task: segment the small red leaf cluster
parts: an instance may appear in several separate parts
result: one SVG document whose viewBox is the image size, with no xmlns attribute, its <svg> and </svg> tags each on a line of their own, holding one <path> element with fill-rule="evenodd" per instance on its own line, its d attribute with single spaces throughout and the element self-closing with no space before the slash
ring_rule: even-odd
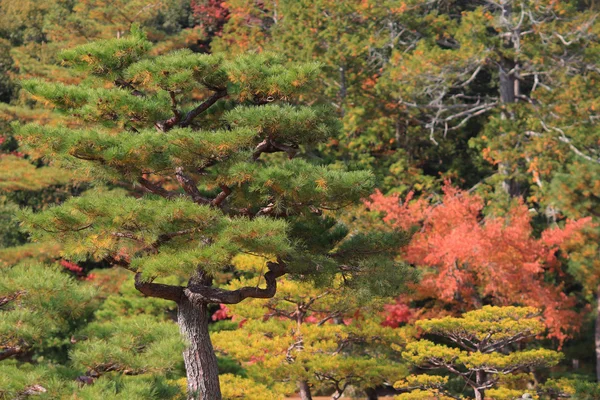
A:
<svg viewBox="0 0 600 400">
<path fill-rule="evenodd" d="M 95 276 L 92 274 L 86 275 L 82 267 L 72 262 L 62 259 L 59 262 L 60 265 L 71 272 L 75 275 L 80 279 L 87 280 L 93 280 Z"/>
<path fill-rule="evenodd" d="M 211 317 L 213 321 L 216 321 L 223 320 L 231 318 L 231 316 L 229 312 L 229 310 L 226 305 L 222 304 L 218 305 L 220 306 L 219 310 L 215 311 Z"/>
</svg>

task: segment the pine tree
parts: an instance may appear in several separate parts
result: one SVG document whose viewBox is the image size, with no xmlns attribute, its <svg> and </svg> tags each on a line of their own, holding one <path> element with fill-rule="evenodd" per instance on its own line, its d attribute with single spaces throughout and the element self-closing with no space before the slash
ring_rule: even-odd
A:
<svg viewBox="0 0 600 400">
<path fill-rule="evenodd" d="M 279 55 L 251 54 L 228 60 L 222 55 L 202 55 L 183 50 L 157 56 L 150 55 L 151 45 L 136 27 L 129 36 L 85 44 L 62 53 L 63 63 L 86 76 L 78 86 L 30 79 L 22 84 L 32 95 L 79 119 L 79 126 L 43 126 L 31 124 L 19 128 L 19 138 L 40 153 L 93 179 L 141 187 L 147 194 L 132 196 L 121 190 L 96 189 L 41 213 L 23 213 L 24 224 L 37 241 L 52 237 L 62 242 L 64 256 L 72 260 L 105 260 L 135 272 L 135 287 L 145 295 L 177 302 L 178 324 L 187 346 L 184 353 L 189 398 L 221 399 L 216 359 L 208 332 L 208 306 L 215 303 L 236 304 L 248 298 L 272 298 L 277 291 L 277 278 L 287 274 L 316 276 L 322 281 L 342 272 L 350 286 L 369 288 L 385 294 L 399 290 L 402 279 L 385 279 L 396 264 L 384 255 L 399 242 L 388 237 L 351 234 L 328 215 L 332 211 L 357 201 L 372 189 L 372 177 L 367 171 L 347 172 L 310 162 L 302 156 L 302 151 L 332 136 L 339 126 L 327 109 L 282 103 L 310 90 L 318 72 L 318 64 L 285 64 Z M 231 268 L 231 258 L 245 252 L 270 258 L 265 273 L 252 285 L 230 290 L 213 286 L 213 278 Z M 161 283 L 167 277 L 178 277 L 184 285 Z"/>
<path fill-rule="evenodd" d="M 536 316 L 536 309 L 530 308 L 485 306 L 482 309 L 466 313 L 460 318 L 449 317 L 419 321 L 417 324 L 424 332 L 445 338 L 452 343 L 452 347 L 446 344 L 437 344 L 429 340 L 421 340 L 409 343 L 403 353 L 404 358 L 415 365 L 428 369 L 444 370 L 460 377 L 474 392 L 476 400 L 487 398 L 486 390 L 489 398 L 515 398 L 521 395 L 524 391 L 510 391 L 510 397 L 504 397 L 499 389 L 493 389 L 502 377 L 534 367 L 549 367 L 557 364 L 562 357 L 560 353 L 542 348 L 514 351 L 512 345 L 534 337 L 543 332 L 545 326 Z M 448 381 L 448 377 L 421 375 L 397 382 L 395 387 L 414 390 L 418 392 L 400 395 L 398 399 L 457 398 L 445 390 L 444 386 Z"/>
</svg>

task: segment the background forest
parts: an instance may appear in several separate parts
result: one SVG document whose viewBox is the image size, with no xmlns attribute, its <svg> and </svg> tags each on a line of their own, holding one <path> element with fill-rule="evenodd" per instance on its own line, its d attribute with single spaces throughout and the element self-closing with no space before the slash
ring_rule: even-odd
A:
<svg viewBox="0 0 600 400">
<path fill-rule="evenodd" d="M 600 114 L 600 7 L 592 0 L 351 0 L 0 0 L 0 399 L 284 399 L 290 397 L 433 399 L 600 399 Z"/>
</svg>

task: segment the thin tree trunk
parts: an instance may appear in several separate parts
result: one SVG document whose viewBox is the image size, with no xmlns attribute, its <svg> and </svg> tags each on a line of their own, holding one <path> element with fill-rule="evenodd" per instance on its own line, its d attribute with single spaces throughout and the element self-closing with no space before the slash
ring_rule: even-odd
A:
<svg viewBox="0 0 600 400">
<path fill-rule="evenodd" d="M 501 103 L 506 104 L 511 104 L 516 102 L 520 91 L 519 82 L 515 71 L 518 70 L 518 66 L 513 59 L 502 58 L 499 63 L 499 90 Z M 521 185 L 514 179 L 507 177 L 511 172 L 510 166 L 505 160 L 499 164 L 499 173 L 506 176 L 502 184 L 502 188 L 512 197 L 518 197 L 522 195 Z M 511 0 L 502 0 L 500 3 L 502 11 L 501 24 L 504 24 L 508 30 L 512 30 L 510 19 L 513 13 Z M 511 48 L 518 53 L 520 48 L 520 43 L 516 40 L 511 39 L 504 45 L 508 48 Z M 502 111 L 502 119 L 512 120 L 515 118 L 514 113 L 511 109 L 510 111 Z"/>
<path fill-rule="evenodd" d="M 339 67 L 340 79 L 340 84 L 339 95 L 340 101 L 341 117 L 345 116 L 345 100 L 347 95 L 346 72 L 345 66 L 341 66 Z"/>
<path fill-rule="evenodd" d="M 486 373 L 483 371 L 477 371 L 476 374 L 476 382 L 479 388 L 480 387 L 486 379 Z M 474 390 L 475 392 L 475 396 L 476 400 L 482 400 L 485 398 L 485 394 L 483 389 L 479 389 L 475 388 Z"/>
<path fill-rule="evenodd" d="M 596 371 L 597 381 L 600 382 L 600 284 L 597 288 L 597 305 L 596 310 L 595 333 L 595 341 L 596 363 Z"/>
<path fill-rule="evenodd" d="M 312 400 L 311 390 L 307 381 L 300 381 L 298 382 L 299 392 L 300 398 L 303 400 Z"/>
<path fill-rule="evenodd" d="M 187 377 L 188 399 L 193 400 L 221 400 L 217 361 L 210 339 L 208 327 L 208 312 L 206 304 L 194 305 L 184 294 L 178 304 L 178 324 L 187 346 L 183 353 Z"/>
<path fill-rule="evenodd" d="M 515 103 L 516 99 L 516 93 L 518 90 L 518 81 L 514 75 L 509 73 L 510 70 L 514 68 L 514 63 L 505 60 L 500 62 L 499 71 L 499 85 L 501 101 L 504 104 L 508 104 Z M 510 173 L 510 167 L 507 162 L 504 161 L 499 164 L 499 172 L 504 175 L 507 175 L 502 184 L 503 189 L 512 197 L 516 197 L 521 195 L 521 189 L 518 182 L 508 177 Z M 514 115 L 513 111 L 502 111 L 502 118 L 510 120 L 514 119 Z"/>
<path fill-rule="evenodd" d="M 516 99 L 516 90 L 518 90 L 517 82 L 518 82 L 514 74 L 509 72 L 510 70 L 514 69 L 514 63 L 506 60 L 500 62 L 499 71 L 499 87 L 501 99 L 501 103 L 507 104 L 514 103 Z M 512 119 L 509 115 L 508 119 Z"/>
</svg>

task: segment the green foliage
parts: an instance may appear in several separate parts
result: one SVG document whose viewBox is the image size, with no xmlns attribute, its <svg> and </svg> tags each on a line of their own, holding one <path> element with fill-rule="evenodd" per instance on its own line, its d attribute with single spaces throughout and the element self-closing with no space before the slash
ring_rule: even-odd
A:
<svg viewBox="0 0 600 400">
<path fill-rule="evenodd" d="M 539 319 L 535 318 L 539 311 L 531 307 L 500 307 L 484 306 L 483 308 L 465 313 L 459 318 L 446 317 L 441 319 L 435 319 L 418 321 L 416 325 L 428 333 L 443 336 L 464 338 L 473 343 L 485 341 L 487 346 L 494 346 L 509 338 L 517 336 L 536 336 L 543 332 L 545 328 L 543 324 Z"/>
<path fill-rule="evenodd" d="M 436 198 L 435 190 L 445 177 L 480 192 L 488 209 L 507 208 L 508 195 L 499 189 L 508 185 L 538 214 L 536 232 L 562 218 L 598 217 L 598 69 L 597 7 L 586 1 L 508 1 L 510 12 L 491 2 L 279 0 L 273 2 L 233 0 L 222 3 L 224 28 L 211 41 L 190 9 L 213 2 L 181 0 L 0 0 L 0 101 L 13 103 L 0 109 L 2 121 L 38 122 L 15 128 L 26 146 L 2 143 L 2 150 L 16 153 L 0 157 L 0 247 L 1 286 L 5 329 L 13 344 L 22 337 L 35 346 L 23 358 L 45 356 L 38 366 L 8 361 L 0 364 L 0 398 L 21 398 L 30 388 L 41 398 L 176 398 L 183 395 L 177 369 L 169 362 L 169 377 L 160 377 L 159 356 L 174 360 L 164 336 L 172 331 L 167 301 L 137 296 L 131 277 L 95 270 L 106 298 L 89 293 L 89 307 L 70 316 L 64 310 L 91 288 L 86 282 L 63 283 L 64 275 L 30 261 L 13 267 L 26 258 L 51 263 L 62 254 L 75 261 L 116 261 L 142 273 L 143 278 L 181 286 L 200 265 L 229 289 L 264 286 L 265 260 L 283 262 L 294 276 L 279 283 L 283 295 L 273 302 L 252 301 L 231 309 L 249 321 L 234 335 L 238 321 L 224 323 L 237 346 L 244 348 L 252 337 L 263 344 L 251 347 L 253 357 L 276 349 L 284 353 L 299 335 L 291 321 L 258 322 L 270 311 L 291 314 L 320 291 L 336 288 L 305 317 L 324 318 L 315 308 L 350 312 L 353 300 L 368 303 L 373 294 L 396 295 L 416 273 L 395 258 L 407 238 L 400 232 L 358 233 L 357 225 L 380 229 L 369 215 L 351 226 L 357 216 L 345 207 L 369 195 L 373 187 Z M 366 371 L 361 386 L 374 385 L 391 375 L 383 342 L 377 351 L 353 344 L 347 353 L 333 355 L 332 347 L 353 335 L 366 341 L 365 329 L 387 335 L 370 321 L 357 329 L 358 318 L 345 326 L 301 327 L 306 353 L 295 355 L 296 367 L 278 358 L 257 361 L 239 354 L 250 380 L 224 375 L 225 398 L 272 398 L 294 389 L 264 372 L 281 364 L 290 376 L 310 379 L 314 389 L 334 386 L 309 374 L 298 364 L 342 382 L 355 371 Z M 522 309 L 487 309 L 479 313 L 418 323 L 429 334 L 461 338 L 464 344 L 487 342 L 499 346 L 520 334 L 530 337 L 542 332 L 541 322 Z M 597 226 L 573 237 L 545 277 L 558 276 L 550 285 L 567 288 L 565 294 L 581 309 L 595 297 L 600 275 Z M 554 365 L 559 355 L 543 349 L 481 354 L 432 341 L 397 347 L 419 363 L 434 353 L 462 369 Z M 427 374 L 407 379 L 405 388 L 420 386 L 402 398 L 451 398 L 441 383 Z M 565 382 L 559 389 L 538 395 L 565 393 L 575 398 L 597 398 L 594 384 Z M 128 190 L 98 190 L 48 209 L 83 188 L 70 183 L 91 180 Z M 520 397 L 525 391 L 518 385 L 499 381 L 485 396 L 498 399 Z M 82 368 L 116 369 L 80 388 L 74 381 Z M 520 90 L 513 104 L 502 100 L 500 67 Z M 15 216 L 24 205 L 44 213 L 22 212 L 25 227 L 38 243 L 27 243 Z M 67 348 L 80 358 L 65 371 L 51 364 L 55 361 L 65 365 Z M 131 319 L 146 336 L 138 343 L 125 323 Z M 42 310 L 42 293 L 58 293 L 52 307 Z M 186 117 L 202 103 L 211 107 L 188 122 Z M 248 252 L 262 257 L 243 266 L 237 261 Z M 46 284 L 37 286 L 17 272 L 45 278 Z M 33 318 L 41 315 L 49 321 L 46 333 Z M 92 324 L 74 336 L 95 309 Z M 460 297 L 453 300 L 451 314 L 466 300 Z M 437 301 L 428 294 L 423 310 Z M 27 287 L 27 297 L 10 297 Z M 351 294 L 337 291 L 343 281 Z M 106 367 L 93 365 L 94 357 L 105 362 Z M 368 358 L 383 355 L 377 366 Z M 198 54 L 210 45 L 214 54 Z M 212 203 L 224 192 L 226 198 L 219 204 Z M 97 38 L 102 41 L 68 49 Z M 21 91 L 13 84 L 21 77 Z"/>
<path fill-rule="evenodd" d="M 140 315 L 136 316 L 121 317 L 103 322 L 92 322 L 77 336 L 86 339 L 76 344 L 70 354 L 70 358 L 75 367 L 100 374 L 110 371 L 118 371 L 125 374 L 156 373 L 164 374 L 180 366 L 178 354 L 183 350 L 183 344 L 178 334 L 178 329 L 175 324 L 168 322 L 158 322 L 153 316 Z"/>
<path fill-rule="evenodd" d="M 148 399 L 155 400 L 169 399 L 178 400 L 183 398 L 181 387 L 176 382 L 170 381 L 164 377 L 159 375 L 153 376 L 129 376 L 109 375 L 100 378 L 92 385 L 87 385 L 78 390 L 76 395 L 81 399 L 90 400 L 101 398 L 107 398 L 125 400 L 144 400 Z"/>
<path fill-rule="evenodd" d="M 0 202 L 0 252 L 5 248 L 15 246 L 22 244 L 26 241 L 26 237 L 23 233 L 19 231 L 19 222 L 16 216 L 16 214 L 19 208 L 16 204 L 8 202 Z"/>
<path fill-rule="evenodd" d="M 246 252 L 289 258 L 294 264 L 293 247 L 298 241 L 285 235 L 296 230 L 280 221 L 258 218 L 249 219 L 235 214 L 292 217 L 295 226 L 319 210 L 338 209 L 358 201 L 369 193 L 373 183 L 371 175 L 364 171 L 346 172 L 313 163 L 301 158 L 283 161 L 274 156 L 259 158 L 263 152 L 285 151 L 291 157 L 304 146 L 310 146 L 325 139 L 336 131 L 338 124 L 325 109 L 285 105 L 239 106 L 223 114 L 224 128 L 216 125 L 200 130 L 177 126 L 190 124 L 178 106 L 194 102 L 188 98 L 196 85 L 215 92 L 224 91 L 233 99 L 269 102 L 308 90 L 317 70 L 316 64 L 284 64 L 282 57 L 269 54 L 250 54 L 227 61 L 220 55 L 201 55 L 183 50 L 156 57 L 147 55 L 150 45 L 138 29 L 128 37 L 83 45 L 62 54 L 69 63 L 96 75 L 122 76 L 126 83 L 108 83 L 101 85 L 90 79 L 78 86 L 30 81 L 23 86 L 36 97 L 43 98 L 87 121 L 98 122 L 82 129 L 29 125 L 18 128 L 20 137 L 36 154 L 52 158 L 89 176 L 114 180 L 124 178 L 135 183 L 150 173 L 160 180 L 170 175 L 181 182 L 181 173 L 189 174 L 196 188 L 182 187 L 188 195 L 196 190 L 191 199 L 208 205 L 199 207 L 176 190 L 162 199 L 149 196 L 139 199 L 111 193 L 95 193 L 78 198 L 40 214 L 24 213 L 25 226 L 32 231 L 35 240 L 57 237 L 65 246 L 65 254 L 77 260 L 92 258 L 98 260 L 120 254 L 147 278 L 170 275 L 189 276 L 199 263 L 213 274 L 229 265 L 233 255 Z M 212 196 L 217 185 L 234 192 L 227 200 L 228 217 L 209 205 L 204 196 Z M 393 263 L 382 263 L 384 250 L 382 246 L 368 255 L 381 258 L 355 257 L 359 270 L 376 270 L 378 266 L 393 267 Z M 174 117 L 157 123 L 155 118 L 164 107 L 153 99 L 163 98 L 170 92 Z M 113 125 L 113 129 L 97 129 L 106 121 L 130 121 Z M 163 247 L 158 254 L 148 254 L 148 249 L 157 244 Z M 133 87 L 147 92 L 141 95 L 130 92 Z M 150 129 L 151 121 L 161 127 L 158 132 Z M 106 109 L 115 115 L 109 119 Z M 87 92 L 88 85 L 97 88 Z"/>
<path fill-rule="evenodd" d="M 217 350 L 239 361 L 244 368 L 248 378 L 286 394 L 291 393 L 295 388 L 288 383 L 306 381 L 313 390 L 336 391 L 339 396 L 350 386 L 361 389 L 371 388 L 384 384 L 390 384 L 407 373 L 406 368 L 390 350 L 391 345 L 403 346 L 408 333 L 381 326 L 376 316 L 381 303 L 378 299 L 361 294 L 343 283 L 342 277 L 338 276 L 335 282 L 319 288 L 309 281 L 287 279 L 279 281 L 277 294 L 267 302 L 252 300 L 228 307 L 227 312 L 232 314 L 235 321 L 242 320 L 238 329 L 217 332 L 212 337 Z M 259 273 L 265 262 L 254 256 L 241 256 L 234 260 L 238 268 L 250 272 Z M 246 279 L 231 282 L 231 287 L 251 286 L 256 278 Z"/>
<path fill-rule="evenodd" d="M 422 340 L 408 343 L 402 355 L 404 359 L 416 366 L 445 370 L 462 378 L 465 382 L 465 387 L 470 386 L 479 396 L 487 389 L 493 388 L 500 384 L 500 379 L 515 372 L 532 368 L 550 367 L 558 364 L 564 355 L 555 351 L 541 348 L 520 350 L 514 350 L 512 345 L 538 335 L 544 331 L 544 324 L 535 316 L 540 312 L 532 308 L 485 306 L 481 309 L 465 313 L 462 318 L 447 318 L 418 321 L 417 325 L 427 333 L 443 337 L 458 347 L 451 347 L 446 344 L 438 344 L 428 340 Z M 399 382 L 395 386 L 423 390 L 428 394 L 433 390 L 443 393 L 448 393 L 444 387 L 447 383 L 447 379 L 426 376 L 411 378 L 407 381 Z M 485 393 L 495 398 L 510 398 L 519 390 L 496 389 Z M 401 395 L 397 398 L 419 398 L 422 392 L 415 394 Z"/>
<path fill-rule="evenodd" d="M 64 384 L 57 375 L 55 370 L 45 365 L 23 364 L 19 364 L 15 361 L 9 360 L 0 364 L 0 399 L 4 400 L 17 399 L 26 392 L 33 395 L 37 395 L 42 399 L 48 399 L 55 398 L 62 390 Z"/>
<path fill-rule="evenodd" d="M 7 193 L 15 191 L 38 191 L 53 185 L 66 185 L 72 178 L 69 173 L 60 170 L 52 167 L 47 167 L 37 168 L 27 160 L 19 157 L 7 155 L 0 158 L 0 191 Z"/>
<path fill-rule="evenodd" d="M 94 75 L 103 76 L 113 76 L 122 70 L 140 59 L 151 48 L 151 43 L 146 40 L 146 37 L 139 27 L 135 27 L 132 31 L 130 36 L 122 39 L 112 39 L 104 40 L 82 45 L 72 49 L 64 50 L 60 55 L 66 65 L 72 66 L 82 70 L 89 71 Z"/>
<path fill-rule="evenodd" d="M 36 264 L 29 265 L 24 263 L 13 267 L 0 270 L 0 299 L 4 299 L 1 311 L 2 318 L 0 324 L 1 349 L 33 349 L 37 352 L 44 352 L 51 348 L 63 346 L 68 340 L 67 336 L 73 328 L 77 326 L 91 316 L 94 302 L 94 291 L 91 287 L 78 284 L 74 279 L 54 268 Z"/>
<path fill-rule="evenodd" d="M 338 132 L 340 126 L 328 108 L 296 105 L 317 83 L 318 63 L 296 63 L 274 53 L 248 54 L 229 59 L 219 54 L 197 54 L 185 49 L 160 55 L 136 26 L 129 36 L 86 44 L 62 52 L 63 65 L 73 73 L 66 83 L 27 80 L 22 84 L 32 100 L 50 105 L 70 122 L 63 124 L 16 124 L 17 137 L 34 156 L 47 158 L 85 178 L 126 187 L 130 190 L 97 188 L 42 211 L 24 210 L 19 214 L 33 241 L 58 241 L 66 258 L 78 262 L 111 262 L 137 273 L 134 287 L 152 296 L 145 288 L 161 287 L 181 291 L 181 282 L 189 282 L 182 295 L 202 295 L 202 289 L 213 290 L 210 302 L 236 303 L 238 292 L 253 297 L 270 297 L 282 268 L 297 279 L 318 282 L 326 292 L 328 284 L 340 296 L 342 281 L 353 291 L 342 293 L 359 302 L 374 294 L 397 294 L 411 273 L 394 260 L 405 238 L 404 234 L 355 232 L 335 221 L 335 212 L 361 200 L 371 192 L 374 182 L 371 172 L 332 168 L 311 155 L 311 150 Z M 137 396 L 156 386 L 107 386 L 106 376 L 141 375 L 147 378 L 163 373 L 176 379 L 180 341 L 174 324 L 160 317 L 160 303 L 150 303 L 148 311 L 156 316 L 138 316 L 139 300 L 122 295 L 109 297 L 95 315 L 96 319 L 72 337 L 76 342 L 69 354 L 73 367 L 96 379 L 93 389 L 84 388 L 79 392 Z M 306 327 L 304 351 L 293 354 L 297 362 L 277 376 L 260 380 L 247 368 L 247 375 L 277 393 L 290 393 L 290 377 L 337 390 L 341 394 L 350 384 L 369 389 L 407 374 L 404 366 L 388 355 L 390 342 L 399 341 L 395 332 L 357 315 L 355 324 Z M 258 278 L 267 282 L 267 289 L 237 286 L 247 281 L 233 261 L 243 253 L 271 260 Z M 275 347 L 281 353 L 269 362 L 283 365 L 293 323 L 272 321 L 269 326 L 282 334 Z M 210 288 L 209 279 L 219 280 L 240 276 L 224 289 Z M 219 331 L 213 336 L 238 335 L 244 331 Z M 333 310 L 350 317 L 351 309 Z M 354 313 L 367 308 L 354 306 Z M 152 282 L 159 278 L 164 287 Z"/>
</svg>

